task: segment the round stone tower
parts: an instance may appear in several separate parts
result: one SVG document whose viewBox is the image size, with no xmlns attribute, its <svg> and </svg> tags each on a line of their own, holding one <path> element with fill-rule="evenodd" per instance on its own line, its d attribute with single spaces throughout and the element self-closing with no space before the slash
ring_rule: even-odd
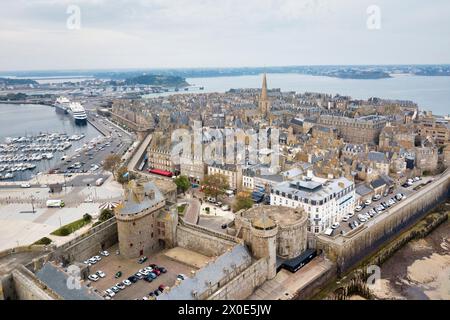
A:
<svg viewBox="0 0 450 320">
<path fill-rule="evenodd" d="M 267 258 L 267 278 L 270 279 L 274 278 L 276 275 L 276 258 L 277 242 L 276 240 L 278 231 L 278 227 L 274 220 L 266 216 L 261 216 L 263 217 L 258 217 L 252 220 L 251 225 L 251 247 L 252 253 L 257 259 L 263 258 Z"/>
</svg>

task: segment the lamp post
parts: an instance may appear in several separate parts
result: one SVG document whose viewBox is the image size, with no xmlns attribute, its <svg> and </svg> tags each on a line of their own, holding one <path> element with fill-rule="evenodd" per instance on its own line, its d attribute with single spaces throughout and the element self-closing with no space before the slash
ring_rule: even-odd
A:
<svg viewBox="0 0 450 320">
<path fill-rule="evenodd" d="M 35 213 L 34 204 L 34 200 L 35 200 L 33 195 L 31 195 L 31 199 L 32 211 L 33 215 Z"/>
</svg>

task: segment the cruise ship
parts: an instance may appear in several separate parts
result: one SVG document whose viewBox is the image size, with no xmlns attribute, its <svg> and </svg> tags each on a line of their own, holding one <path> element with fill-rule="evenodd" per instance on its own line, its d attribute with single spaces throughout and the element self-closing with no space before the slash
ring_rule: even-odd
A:
<svg viewBox="0 0 450 320">
<path fill-rule="evenodd" d="M 68 112 L 70 101 L 68 98 L 61 96 L 58 98 L 57 98 L 54 104 L 55 108 L 56 111 L 60 113 L 67 114 L 68 114 Z"/>
<path fill-rule="evenodd" d="M 87 115 L 83 106 L 78 102 L 71 102 L 69 105 L 69 112 L 72 116 L 73 117 L 76 124 L 81 125 L 86 125 L 87 123 Z"/>
</svg>

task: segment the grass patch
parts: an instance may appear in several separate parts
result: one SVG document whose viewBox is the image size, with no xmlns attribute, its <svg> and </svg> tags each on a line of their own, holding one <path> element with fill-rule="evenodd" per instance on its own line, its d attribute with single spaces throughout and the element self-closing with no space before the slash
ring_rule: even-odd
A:
<svg viewBox="0 0 450 320">
<path fill-rule="evenodd" d="M 91 220 L 84 219 L 80 219 L 73 222 L 69 224 L 65 225 L 51 233 L 52 235 L 61 236 L 66 236 L 83 227 L 91 222 Z"/>
<path fill-rule="evenodd" d="M 181 204 L 181 205 L 177 207 L 178 214 L 182 216 L 184 215 L 185 208 L 187 207 L 187 204 Z"/>
<path fill-rule="evenodd" d="M 46 237 L 44 237 L 34 243 L 32 244 L 35 245 L 49 245 L 52 241 L 52 240 Z"/>
</svg>

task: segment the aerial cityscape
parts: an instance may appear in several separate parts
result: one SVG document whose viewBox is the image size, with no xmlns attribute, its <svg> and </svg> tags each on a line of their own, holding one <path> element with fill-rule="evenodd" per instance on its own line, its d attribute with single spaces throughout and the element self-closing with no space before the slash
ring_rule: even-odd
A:
<svg viewBox="0 0 450 320">
<path fill-rule="evenodd" d="M 349 1 L 341 6 L 327 0 L 250 1 L 244 5 L 233 0 L 222 3 L 187 1 L 38 1 L 23 0 L 11 4 L 8 15 L 0 10 L 0 41 L 6 45 L 0 54 L 0 300 L 150 300 L 142 303 L 157 305 L 159 301 L 228 300 L 240 301 L 359 300 L 450 300 L 450 97 L 449 22 L 450 4 L 438 1 L 433 5 L 411 0 L 410 31 L 392 19 L 403 7 L 388 1 Z M 178 314 L 190 314 L 188 303 Z M 271 311 L 259 307 L 253 315 Z M 308 33 L 317 30 L 315 38 Z"/>
</svg>

